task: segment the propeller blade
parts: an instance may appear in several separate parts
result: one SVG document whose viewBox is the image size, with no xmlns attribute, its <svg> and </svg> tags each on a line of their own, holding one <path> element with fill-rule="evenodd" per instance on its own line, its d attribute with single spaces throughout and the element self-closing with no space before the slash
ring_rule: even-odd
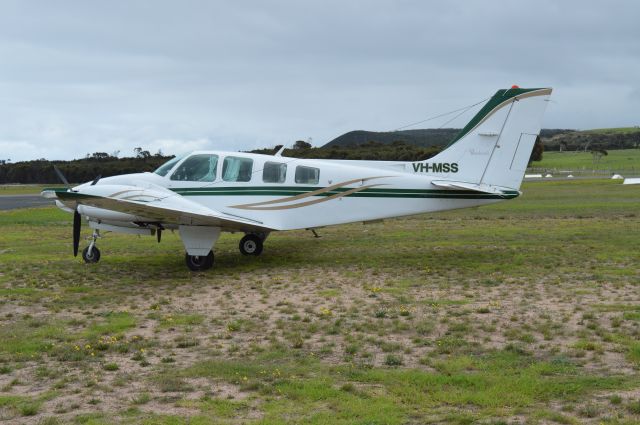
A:
<svg viewBox="0 0 640 425">
<path fill-rule="evenodd" d="M 156 231 L 157 237 L 157 242 L 160 243 L 161 241 L 161 239 L 162 229 L 158 228 Z"/>
<path fill-rule="evenodd" d="M 103 176 L 99 175 L 92 181 L 91 186 L 96 185 L 101 178 Z"/>
<path fill-rule="evenodd" d="M 63 174 L 60 170 L 55 164 L 53 167 L 55 172 L 62 183 L 63 183 L 68 187 L 66 188 L 70 188 L 70 184 L 69 183 Z"/>
<path fill-rule="evenodd" d="M 81 225 L 81 216 L 78 212 L 77 210 L 74 211 L 73 230 L 73 247 L 74 257 L 76 257 L 78 253 Z"/>
</svg>

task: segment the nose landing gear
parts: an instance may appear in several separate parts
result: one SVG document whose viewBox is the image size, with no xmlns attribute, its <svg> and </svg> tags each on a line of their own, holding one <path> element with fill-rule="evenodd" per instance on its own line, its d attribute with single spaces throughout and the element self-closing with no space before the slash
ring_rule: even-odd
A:
<svg viewBox="0 0 640 425">
<path fill-rule="evenodd" d="M 82 257 L 85 263 L 97 263 L 100 259 L 100 251 L 96 245 L 96 241 L 100 236 L 98 229 L 94 229 L 94 231 L 92 235 L 92 239 L 91 243 L 87 247 L 83 249 L 82 253 Z"/>
</svg>

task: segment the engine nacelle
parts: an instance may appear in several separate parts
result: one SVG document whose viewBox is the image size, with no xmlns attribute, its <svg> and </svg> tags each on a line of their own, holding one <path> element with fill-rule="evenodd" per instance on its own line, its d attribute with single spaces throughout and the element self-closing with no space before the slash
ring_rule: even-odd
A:
<svg viewBox="0 0 640 425">
<path fill-rule="evenodd" d="M 100 208 L 83 205 L 79 205 L 77 209 L 80 214 L 87 216 L 92 220 L 116 222 L 125 222 L 129 223 L 134 222 L 144 222 L 153 221 L 134 215 Z"/>
</svg>

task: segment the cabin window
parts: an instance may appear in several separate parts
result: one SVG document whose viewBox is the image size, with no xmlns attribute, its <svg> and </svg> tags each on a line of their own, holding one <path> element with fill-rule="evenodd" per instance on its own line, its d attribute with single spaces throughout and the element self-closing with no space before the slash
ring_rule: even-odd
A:
<svg viewBox="0 0 640 425">
<path fill-rule="evenodd" d="M 248 158 L 236 157 L 229 156 L 224 159 L 222 172 L 224 181 L 235 182 L 247 182 L 251 180 L 252 169 L 253 165 L 253 160 Z"/>
<path fill-rule="evenodd" d="M 195 154 L 185 159 L 171 176 L 171 180 L 186 181 L 212 182 L 215 180 L 217 171 L 218 156 L 211 154 Z"/>
<path fill-rule="evenodd" d="M 320 170 L 317 168 L 302 166 L 297 166 L 295 174 L 295 182 L 303 184 L 312 184 L 314 185 L 319 183 L 319 178 Z"/>
<path fill-rule="evenodd" d="M 286 178 L 286 171 L 287 167 L 285 163 L 269 162 L 265 162 L 263 169 L 263 182 L 268 183 L 284 183 Z"/>
</svg>

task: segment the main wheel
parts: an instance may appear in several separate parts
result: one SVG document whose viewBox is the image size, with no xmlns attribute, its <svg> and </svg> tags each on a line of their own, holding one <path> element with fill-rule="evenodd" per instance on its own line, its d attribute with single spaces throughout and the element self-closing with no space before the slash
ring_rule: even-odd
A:
<svg viewBox="0 0 640 425">
<path fill-rule="evenodd" d="M 239 246 L 240 252 L 244 255 L 252 255 L 259 256 L 263 250 L 263 239 L 256 235 L 252 234 L 246 234 L 240 241 Z"/>
<path fill-rule="evenodd" d="M 214 254 L 211 250 L 207 256 L 192 256 L 187 253 L 185 256 L 185 260 L 188 268 L 193 271 L 203 271 L 208 269 L 212 267 L 214 263 Z"/>
<path fill-rule="evenodd" d="M 89 246 L 85 247 L 82 252 L 82 256 L 83 260 L 87 263 L 97 263 L 100 259 L 100 250 L 94 245 L 90 252 L 89 250 Z"/>
</svg>

